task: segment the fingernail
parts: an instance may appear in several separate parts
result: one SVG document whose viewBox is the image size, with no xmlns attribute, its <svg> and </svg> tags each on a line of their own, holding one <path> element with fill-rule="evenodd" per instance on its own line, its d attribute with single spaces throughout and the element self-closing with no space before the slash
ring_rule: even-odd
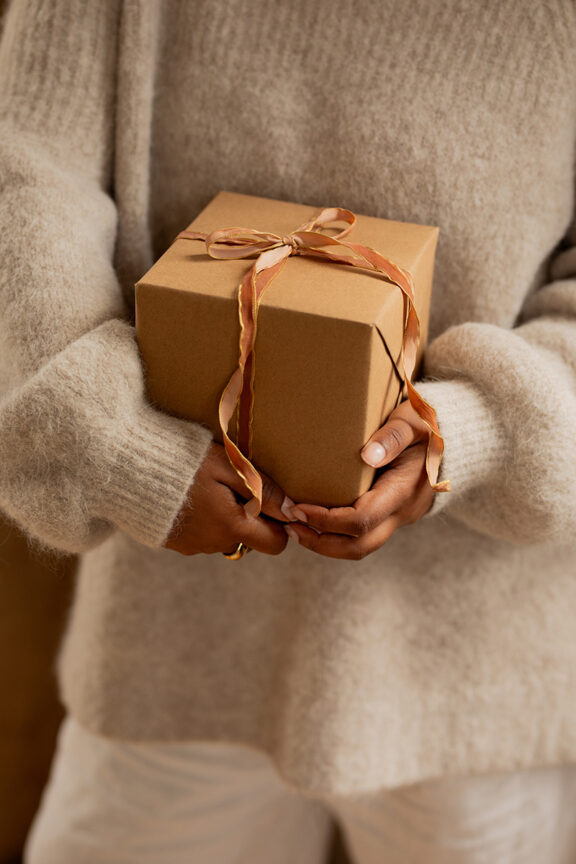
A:
<svg viewBox="0 0 576 864">
<path fill-rule="evenodd" d="M 361 456 L 365 462 L 373 467 L 378 467 L 384 459 L 386 455 L 386 450 L 380 443 L 372 442 L 365 449 L 361 451 Z"/>
<path fill-rule="evenodd" d="M 293 540 L 298 543 L 300 543 L 300 539 L 299 536 L 295 530 L 289 525 L 287 525 L 284 530 L 285 530 L 289 537 Z"/>
<path fill-rule="evenodd" d="M 308 518 L 306 513 L 296 506 L 295 506 L 292 511 L 296 519 L 302 522 L 306 523 L 308 522 Z"/>
<path fill-rule="evenodd" d="M 293 513 L 294 502 L 287 496 L 285 496 L 280 508 L 282 513 L 284 514 L 289 521 L 295 521 L 297 517 Z"/>
</svg>

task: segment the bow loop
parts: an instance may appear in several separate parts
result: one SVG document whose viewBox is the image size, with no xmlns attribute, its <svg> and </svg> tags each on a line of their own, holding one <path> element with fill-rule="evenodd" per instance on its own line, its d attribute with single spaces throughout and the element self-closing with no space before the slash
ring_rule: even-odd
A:
<svg viewBox="0 0 576 864">
<path fill-rule="evenodd" d="M 251 256 L 283 243 L 283 239 L 277 234 L 240 227 L 229 227 L 231 228 L 218 229 L 208 233 L 183 230 L 177 235 L 176 239 L 190 239 L 205 241 L 207 254 L 216 259 L 237 259 Z"/>
<path fill-rule="evenodd" d="M 262 252 L 281 241 L 278 235 L 239 227 L 233 227 L 214 231 L 207 235 L 205 239 L 208 254 L 215 258 L 227 259 L 248 257 Z"/>
<path fill-rule="evenodd" d="M 254 265 L 254 273 L 258 274 L 265 270 L 269 269 L 273 267 L 290 256 L 295 248 L 281 240 L 281 245 L 276 245 L 262 252 Z"/>
<path fill-rule="evenodd" d="M 331 235 L 323 235 L 337 239 L 341 238 L 349 234 L 356 224 L 356 217 L 351 211 L 344 208 L 323 208 L 313 219 L 299 227 L 294 233 L 298 233 L 302 231 L 313 231 L 326 227 L 332 222 L 347 222 L 347 227 Z"/>
</svg>

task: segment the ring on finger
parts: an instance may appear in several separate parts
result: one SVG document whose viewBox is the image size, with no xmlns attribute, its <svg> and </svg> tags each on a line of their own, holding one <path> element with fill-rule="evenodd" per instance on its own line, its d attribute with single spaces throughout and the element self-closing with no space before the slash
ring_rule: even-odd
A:
<svg viewBox="0 0 576 864">
<path fill-rule="evenodd" d="M 250 547 L 246 546 L 241 540 L 237 546 L 235 550 L 231 553 L 222 553 L 227 560 L 236 561 L 243 557 L 246 553 L 250 551 Z"/>
</svg>

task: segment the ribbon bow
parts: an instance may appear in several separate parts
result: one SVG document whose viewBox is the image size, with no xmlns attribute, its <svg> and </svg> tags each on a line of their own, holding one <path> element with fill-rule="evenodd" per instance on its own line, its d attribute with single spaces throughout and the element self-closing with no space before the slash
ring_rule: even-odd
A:
<svg viewBox="0 0 576 864">
<path fill-rule="evenodd" d="M 205 241 L 208 254 L 216 259 L 236 259 L 258 255 L 257 260 L 244 276 L 238 288 L 238 303 L 241 328 L 238 365 L 221 395 L 219 406 L 219 420 L 225 448 L 231 463 L 254 496 L 245 507 L 254 517 L 260 513 L 262 501 L 262 478 L 250 461 L 252 450 L 252 425 L 254 394 L 254 350 L 259 306 L 263 294 L 291 255 L 306 255 L 337 263 L 367 269 L 385 276 L 402 291 L 404 302 L 404 329 L 401 355 L 404 384 L 409 401 L 430 431 L 425 464 L 429 481 L 436 492 L 450 490 L 449 480 L 438 483 L 437 479 L 444 446 L 433 408 L 417 393 L 410 380 L 415 367 L 420 328 L 415 306 L 412 275 L 371 248 L 342 240 L 354 227 L 357 218 L 351 211 L 341 208 L 324 208 L 313 218 L 289 234 L 281 235 L 239 227 L 231 227 L 206 233 L 183 230 L 176 238 Z M 345 221 L 347 227 L 332 235 L 320 233 L 320 229 L 335 221 Z M 229 422 L 238 404 L 236 444 L 228 435 Z"/>
</svg>

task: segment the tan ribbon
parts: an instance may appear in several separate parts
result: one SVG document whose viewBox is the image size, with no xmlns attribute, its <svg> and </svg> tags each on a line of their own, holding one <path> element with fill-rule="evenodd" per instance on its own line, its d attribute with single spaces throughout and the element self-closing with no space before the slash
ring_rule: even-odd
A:
<svg viewBox="0 0 576 864">
<path fill-rule="evenodd" d="M 384 275 L 402 291 L 404 302 L 404 330 L 402 348 L 402 367 L 405 387 L 409 401 L 429 430 L 426 469 L 430 484 L 435 492 L 450 491 L 450 480 L 437 482 L 444 444 L 440 434 L 434 409 L 417 393 L 410 380 L 414 370 L 420 335 L 420 326 L 415 307 L 413 280 L 411 274 L 371 248 L 339 239 L 351 232 L 357 220 L 351 211 L 341 208 L 324 208 L 311 220 L 285 236 L 239 227 L 215 230 L 208 234 L 186 230 L 179 233 L 177 238 L 205 241 L 208 254 L 216 259 L 237 259 L 258 254 L 257 260 L 243 278 L 238 289 L 238 308 L 240 324 L 239 363 L 221 395 L 219 406 L 219 420 L 225 448 L 231 463 L 254 496 L 245 507 L 254 517 L 260 513 L 262 501 L 262 478 L 251 462 L 254 394 L 254 351 L 259 305 L 266 289 L 280 272 L 291 255 L 307 255 L 333 262 L 370 270 Z M 332 236 L 318 231 L 333 221 L 345 221 L 348 226 Z M 228 435 L 229 422 L 238 404 L 237 444 Z"/>
</svg>

